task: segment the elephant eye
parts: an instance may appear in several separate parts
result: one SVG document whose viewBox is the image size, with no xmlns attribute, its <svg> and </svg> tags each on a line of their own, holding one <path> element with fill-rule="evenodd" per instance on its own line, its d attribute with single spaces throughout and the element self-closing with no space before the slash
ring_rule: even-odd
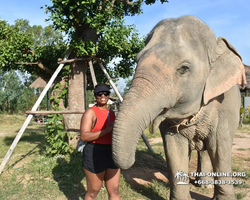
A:
<svg viewBox="0 0 250 200">
<path fill-rule="evenodd" d="M 184 65 L 185 66 L 182 66 L 178 69 L 177 70 L 179 74 L 183 75 L 191 70 L 190 69 L 189 67 Z"/>
</svg>

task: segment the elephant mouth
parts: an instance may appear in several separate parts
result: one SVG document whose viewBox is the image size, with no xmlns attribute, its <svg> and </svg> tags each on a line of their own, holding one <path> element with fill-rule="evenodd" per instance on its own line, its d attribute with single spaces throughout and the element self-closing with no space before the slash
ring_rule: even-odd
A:
<svg viewBox="0 0 250 200">
<path fill-rule="evenodd" d="M 197 125 L 199 121 L 199 118 L 200 112 L 197 112 L 196 114 L 184 119 L 178 120 L 170 120 L 169 122 L 171 130 L 173 128 L 175 128 L 177 133 L 180 133 L 179 130 L 180 127 L 189 127 L 195 125 Z"/>
<path fill-rule="evenodd" d="M 179 133 L 179 129 L 180 127 L 183 128 L 192 126 L 198 124 L 201 118 L 201 114 L 203 110 L 203 108 L 205 107 L 201 106 L 200 110 L 196 113 L 192 115 L 185 118 L 179 119 L 170 119 L 168 120 L 168 124 L 169 124 L 171 129 L 176 129 L 176 132 Z M 164 108 L 160 114 L 150 123 L 149 129 L 150 133 L 154 133 L 159 126 L 161 122 L 165 120 L 166 119 L 166 115 L 168 110 L 167 108 Z"/>
<path fill-rule="evenodd" d="M 168 110 L 167 108 L 164 108 L 156 118 L 150 123 L 149 128 L 150 133 L 151 133 L 153 134 L 159 126 L 161 122 L 165 120 L 165 116 Z"/>
</svg>

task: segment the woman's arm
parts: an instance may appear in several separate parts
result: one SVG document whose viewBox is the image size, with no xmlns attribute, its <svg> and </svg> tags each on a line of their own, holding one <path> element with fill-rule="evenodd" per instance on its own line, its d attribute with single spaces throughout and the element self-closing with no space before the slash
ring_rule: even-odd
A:
<svg viewBox="0 0 250 200">
<path fill-rule="evenodd" d="M 105 129 L 100 131 L 92 132 L 91 133 L 92 127 L 92 126 L 96 118 L 94 110 L 90 108 L 84 113 L 81 120 L 80 131 L 80 137 L 82 141 L 86 141 L 87 142 L 95 140 L 103 136 L 111 131 L 113 127 L 113 124 L 107 125 L 109 126 Z"/>
</svg>

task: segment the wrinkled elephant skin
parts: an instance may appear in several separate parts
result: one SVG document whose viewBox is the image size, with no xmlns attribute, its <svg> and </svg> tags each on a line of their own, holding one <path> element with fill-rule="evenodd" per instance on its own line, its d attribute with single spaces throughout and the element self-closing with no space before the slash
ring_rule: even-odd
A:
<svg viewBox="0 0 250 200">
<path fill-rule="evenodd" d="M 122 103 L 114 126 L 113 141 L 113 156 L 117 166 L 126 169 L 132 166 L 135 160 L 136 147 L 141 134 L 150 123 L 150 132 L 154 132 L 159 127 L 162 135 L 167 163 L 170 185 L 170 199 L 191 199 L 188 184 L 184 185 L 177 184 L 180 180 L 178 176 L 189 173 L 188 165 L 191 149 L 200 151 L 207 150 L 211 161 L 214 172 L 231 172 L 231 150 L 234 134 L 238 125 L 239 119 L 240 98 L 239 85 L 245 85 L 245 73 L 241 58 L 236 49 L 224 38 L 217 38 L 211 29 L 199 19 L 193 16 L 184 16 L 176 19 L 165 19 L 158 23 L 147 36 L 145 48 L 137 56 L 137 67 L 131 86 Z M 214 199 L 235 199 L 233 185 L 214 185 Z M 228 177 L 216 177 L 214 178 L 227 181 Z"/>
</svg>

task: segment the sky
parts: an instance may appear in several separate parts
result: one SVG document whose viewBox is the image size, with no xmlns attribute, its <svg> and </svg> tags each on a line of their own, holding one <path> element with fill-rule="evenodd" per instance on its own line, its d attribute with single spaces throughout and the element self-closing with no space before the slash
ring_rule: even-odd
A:
<svg viewBox="0 0 250 200">
<path fill-rule="evenodd" d="M 217 37 L 224 37 L 235 47 L 242 57 L 244 64 L 250 65 L 250 1 L 248 0 L 169 0 L 169 3 L 162 4 L 158 2 L 150 6 L 143 6 L 143 14 L 136 16 L 126 18 L 126 24 L 134 24 L 141 35 L 145 35 L 161 20 L 167 18 L 174 18 L 186 15 L 193 15 L 199 18 L 207 24 L 213 30 Z M 1 20 L 6 20 L 9 24 L 13 24 L 16 19 L 28 19 L 31 25 L 42 25 L 43 27 L 52 22 L 45 22 L 45 19 L 49 16 L 45 14 L 45 10 L 39 7 L 46 5 L 51 5 L 50 0 L 8 0 L 1 2 L 0 15 Z"/>
</svg>

